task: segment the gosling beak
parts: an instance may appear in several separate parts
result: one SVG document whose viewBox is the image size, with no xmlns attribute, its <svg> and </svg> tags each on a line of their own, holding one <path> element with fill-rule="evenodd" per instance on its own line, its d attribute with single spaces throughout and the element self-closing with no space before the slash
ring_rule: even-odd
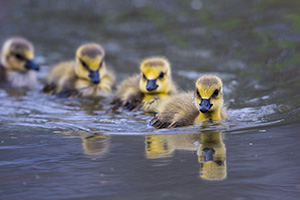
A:
<svg viewBox="0 0 300 200">
<path fill-rule="evenodd" d="M 38 65 L 32 60 L 27 60 L 25 64 L 25 67 L 26 69 L 38 71 L 39 69 L 39 65 Z"/>
<path fill-rule="evenodd" d="M 212 148 L 204 148 L 202 151 L 202 155 L 204 156 L 204 160 L 205 162 L 212 161 L 213 160 L 213 156 L 215 152 L 216 151 Z"/>
<path fill-rule="evenodd" d="M 99 84 L 100 82 L 100 78 L 99 71 L 95 70 L 97 71 L 90 71 L 89 77 L 94 84 Z"/>
<path fill-rule="evenodd" d="M 201 103 L 200 104 L 200 111 L 203 113 L 205 113 L 214 105 L 210 103 L 210 99 L 202 99 Z"/>
<path fill-rule="evenodd" d="M 152 79 L 154 80 L 147 80 L 147 83 L 146 88 L 148 91 L 152 91 L 158 88 L 158 85 L 156 83 L 156 79 Z"/>
</svg>

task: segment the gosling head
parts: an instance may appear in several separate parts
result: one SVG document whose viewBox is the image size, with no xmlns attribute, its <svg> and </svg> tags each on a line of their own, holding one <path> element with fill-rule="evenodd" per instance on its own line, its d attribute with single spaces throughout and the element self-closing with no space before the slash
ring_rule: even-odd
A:
<svg viewBox="0 0 300 200">
<path fill-rule="evenodd" d="M 222 83 L 221 79 L 216 76 L 212 75 L 206 75 L 201 77 L 196 81 L 195 85 L 196 89 L 195 94 L 195 104 L 201 113 L 212 112 L 218 110 L 222 107 L 223 103 L 223 94 L 222 96 L 223 91 L 222 87 Z"/>
<path fill-rule="evenodd" d="M 39 66 L 33 61 L 34 55 L 34 48 L 32 44 L 27 40 L 23 38 L 12 38 L 7 40 L 4 44 L 2 48 L 1 62 L 2 64 L 7 70 L 12 71 L 16 71 L 25 72 L 31 70 L 39 71 Z"/>
<path fill-rule="evenodd" d="M 76 53 L 76 57 L 75 72 L 78 77 L 78 78 L 90 81 L 91 83 L 98 84 L 101 82 L 101 75 L 105 74 L 106 69 L 104 61 L 105 52 L 101 46 L 97 44 L 93 43 L 89 44 L 86 44 L 79 47 Z"/>
<path fill-rule="evenodd" d="M 140 67 L 141 77 L 139 85 L 140 90 L 144 93 L 168 93 L 170 87 L 171 75 L 171 71 L 169 62 L 166 59 L 157 57 L 152 57 L 154 58 L 150 58 L 146 59 L 142 62 Z"/>
</svg>

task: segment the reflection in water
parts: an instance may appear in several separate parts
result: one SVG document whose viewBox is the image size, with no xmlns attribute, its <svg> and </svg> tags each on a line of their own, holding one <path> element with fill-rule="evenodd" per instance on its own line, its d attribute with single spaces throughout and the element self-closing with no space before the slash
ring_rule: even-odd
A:
<svg viewBox="0 0 300 200">
<path fill-rule="evenodd" d="M 99 134 L 93 133 L 95 134 L 91 134 L 87 132 L 83 131 L 78 131 L 70 130 L 68 131 L 54 131 L 57 133 L 61 133 L 65 135 L 69 138 L 76 138 L 80 137 L 82 139 L 82 143 L 83 153 L 87 155 L 90 155 L 101 158 L 102 157 L 110 150 L 110 141 L 111 135 Z M 92 129 L 92 130 L 96 131 L 93 129 Z"/>
<path fill-rule="evenodd" d="M 168 139 L 167 135 L 150 135 L 145 137 L 145 145 L 146 157 L 149 159 L 163 158 L 171 156 L 171 155 L 174 150 L 174 149 L 172 145 Z"/>
<path fill-rule="evenodd" d="M 85 154 L 87 155 L 91 155 L 99 157 L 105 156 L 104 155 L 109 151 L 110 147 L 110 140 L 111 136 L 107 135 L 86 135 L 84 134 L 81 136 L 82 140 L 82 146 Z"/>
<path fill-rule="evenodd" d="M 201 140 L 201 142 L 199 147 L 197 151 L 198 159 L 199 162 L 201 167 L 200 170 L 200 177 L 207 180 L 221 180 L 225 179 L 227 175 L 226 156 L 226 150 L 225 145 L 223 142 L 222 136 L 222 132 L 218 132 L 208 133 L 204 132 L 200 134 Z"/>
<path fill-rule="evenodd" d="M 202 132 L 198 134 L 184 134 L 162 135 L 149 135 L 145 137 L 145 145 L 146 157 L 149 159 L 153 159 L 170 157 L 175 150 L 197 151 L 198 159 L 199 164 L 200 162 L 200 178 L 208 180 L 222 180 L 227 177 L 226 154 L 226 149 L 223 140 L 222 136 L 223 136 L 222 132 Z"/>
</svg>

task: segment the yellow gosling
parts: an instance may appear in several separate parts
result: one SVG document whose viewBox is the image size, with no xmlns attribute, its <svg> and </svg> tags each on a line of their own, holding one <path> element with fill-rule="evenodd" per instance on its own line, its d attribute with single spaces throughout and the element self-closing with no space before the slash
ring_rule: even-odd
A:
<svg viewBox="0 0 300 200">
<path fill-rule="evenodd" d="M 144 60 L 140 66 L 140 75 L 135 75 L 124 81 L 120 85 L 117 90 L 117 94 L 112 103 L 115 109 L 121 108 L 129 111 L 142 109 L 146 112 L 154 112 L 158 111 L 158 108 L 161 103 L 177 92 L 177 90 L 172 80 L 171 75 L 171 71 L 169 62 L 165 58 L 157 57 L 153 57 Z"/>
<path fill-rule="evenodd" d="M 18 38 L 12 38 L 7 40 L 3 45 L 1 53 L 0 68 L 0 84 L 15 87 L 29 87 L 34 86 L 38 84 L 36 73 L 35 71 L 39 71 L 39 66 L 33 61 L 34 55 L 34 48 L 32 44 L 26 39 L 17 37 Z"/>
<path fill-rule="evenodd" d="M 115 81 L 115 76 L 111 72 L 107 70 L 106 65 L 104 60 L 105 56 L 105 52 L 101 46 L 95 43 L 91 43 L 80 46 L 76 52 L 76 57 L 74 61 L 63 62 L 54 67 L 47 78 L 47 83 L 44 88 L 43 91 L 49 94 L 56 95 L 62 97 L 71 97 L 80 96 L 87 97 L 106 96 L 110 94 Z"/>
<path fill-rule="evenodd" d="M 223 90 L 222 83 L 221 79 L 216 76 L 210 75 L 206 75 L 201 77 L 196 81 L 195 86 L 195 94 L 191 93 L 185 93 L 173 96 L 167 100 L 161 105 L 160 110 L 151 121 L 151 125 L 158 129 L 163 128 L 169 128 L 180 127 L 202 122 L 210 121 L 223 120 L 227 119 L 226 110 L 223 104 Z"/>
</svg>

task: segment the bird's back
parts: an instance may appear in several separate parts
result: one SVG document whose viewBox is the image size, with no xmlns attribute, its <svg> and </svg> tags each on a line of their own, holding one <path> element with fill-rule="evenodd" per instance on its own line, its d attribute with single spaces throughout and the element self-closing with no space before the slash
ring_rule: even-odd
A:
<svg viewBox="0 0 300 200">
<path fill-rule="evenodd" d="M 194 94 L 190 92 L 188 93 L 184 93 L 172 96 L 167 100 L 159 107 L 159 111 L 151 121 L 151 123 L 154 127 L 159 129 L 162 128 L 169 128 L 180 127 L 184 126 L 191 125 L 194 123 L 195 118 L 199 115 L 199 111 L 197 109 L 194 104 L 193 95 Z"/>
</svg>

